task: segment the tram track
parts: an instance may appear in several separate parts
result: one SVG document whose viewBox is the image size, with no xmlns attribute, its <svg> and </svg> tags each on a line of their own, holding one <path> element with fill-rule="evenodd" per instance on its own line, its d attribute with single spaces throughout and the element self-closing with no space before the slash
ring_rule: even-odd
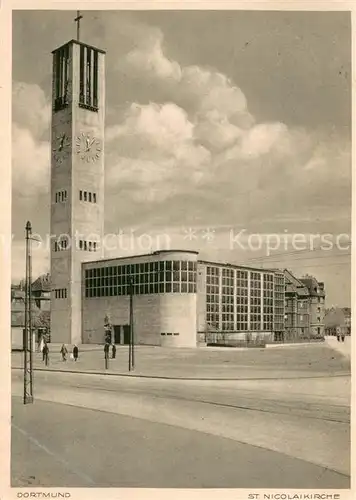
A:
<svg viewBox="0 0 356 500">
<path fill-rule="evenodd" d="M 149 392 L 131 388 L 113 388 L 103 387 L 99 385 L 71 384 L 70 387 L 72 388 L 88 390 L 97 390 L 112 393 L 119 393 L 120 391 L 127 394 L 141 395 L 159 399 L 169 399 L 175 401 L 182 401 L 191 403 L 195 403 L 230 409 L 252 411 L 280 415 L 285 415 L 306 418 L 316 420 L 346 424 L 350 424 L 350 418 L 341 418 L 337 416 L 332 417 L 323 415 L 321 416 L 310 415 L 318 411 L 327 412 L 332 407 L 349 412 L 349 408 L 346 406 L 321 403 L 313 404 L 314 408 L 301 408 L 295 405 L 288 404 L 286 405 L 277 400 L 270 400 L 254 397 L 242 396 L 242 399 L 248 399 L 256 401 L 257 405 L 245 404 L 235 404 L 224 402 L 205 399 L 198 396 L 192 397 L 174 394 L 166 390 L 157 392 Z M 280 408 L 262 408 L 263 405 L 267 406 L 277 405 Z M 286 411 L 280 410 L 283 405 Z M 311 406 L 311 403 L 302 403 L 304 404 Z M 319 407 L 324 406 L 324 408 Z"/>
</svg>

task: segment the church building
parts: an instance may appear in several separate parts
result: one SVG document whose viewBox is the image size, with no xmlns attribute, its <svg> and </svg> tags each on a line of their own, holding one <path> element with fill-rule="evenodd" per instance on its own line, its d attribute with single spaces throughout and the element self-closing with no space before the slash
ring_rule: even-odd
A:
<svg viewBox="0 0 356 500">
<path fill-rule="evenodd" d="M 245 339 L 246 335 L 273 338 L 284 332 L 285 283 L 283 271 L 259 269 L 199 260 L 198 252 L 183 250 L 162 250 L 146 255 L 109 259 L 105 259 L 100 243 L 104 235 L 104 136 L 105 114 L 105 51 L 81 42 L 78 37 L 53 51 L 52 127 L 51 142 L 51 233 L 54 237 L 51 248 L 51 341 L 68 344 L 103 343 L 105 337 L 104 322 L 109 316 L 112 327 L 112 343 L 125 344 L 129 343 L 130 327 L 130 297 L 133 309 L 133 329 L 136 343 L 162 346 L 193 347 L 208 338 L 212 341 L 222 335 L 227 339 Z"/>
</svg>

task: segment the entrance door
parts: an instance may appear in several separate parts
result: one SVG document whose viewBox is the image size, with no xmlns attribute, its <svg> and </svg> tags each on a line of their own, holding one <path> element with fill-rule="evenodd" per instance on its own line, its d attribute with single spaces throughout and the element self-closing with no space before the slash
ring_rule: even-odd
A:
<svg viewBox="0 0 356 500">
<path fill-rule="evenodd" d="M 124 340 L 124 344 L 127 345 L 129 345 L 130 341 L 130 325 L 123 325 Z"/>
<path fill-rule="evenodd" d="M 120 344 L 121 342 L 121 330 L 120 325 L 113 325 L 114 333 L 114 343 L 116 344 Z"/>
</svg>

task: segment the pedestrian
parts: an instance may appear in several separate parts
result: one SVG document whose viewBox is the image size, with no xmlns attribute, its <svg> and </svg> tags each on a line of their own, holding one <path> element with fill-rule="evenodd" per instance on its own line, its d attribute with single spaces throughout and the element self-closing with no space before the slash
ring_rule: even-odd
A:
<svg viewBox="0 0 356 500">
<path fill-rule="evenodd" d="M 112 359 L 115 359 L 116 357 L 116 346 L 114 343 L 112 346 Z"/>
<path fill-rule="evenodd" d="M 62 344 L 62 346 L 60 352 L 62 356 L 62 361 L 66 361 L 66 358 L 68 351 L 65 345 L 66 344 Z"/>
<path fill-rule="evenodd" d="M 73 350 L 73 357 L 75 362 L 76 362 L 78 358 L 79 350 L 77 345 L 74 345 Z"/>
<path fill-rule="evenodd" d="M 47 343 L 45 343 L 42 351 L 43 353 L 43 361 L 45 361 L 46 366 L 48 365 L 49 357 L 49 349 Z"/>
<path fill-rule="evenodd" d="M 43 357 L 43 361 L 45 361 L 45 354 L 46 350 L 45 349 L 47 345 L 44 341 L 41 349 L 41 350 Z"/>
</svg>

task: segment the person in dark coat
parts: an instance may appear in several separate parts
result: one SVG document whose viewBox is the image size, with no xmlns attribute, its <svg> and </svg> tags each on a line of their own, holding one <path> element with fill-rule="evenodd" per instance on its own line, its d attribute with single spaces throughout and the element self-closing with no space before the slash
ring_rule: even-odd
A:
<svg viewBox="0 0 356 500">
<path fill-rule="evenodd" d="M 74 361 L 77 361 L 79 353 L 79 350 L 77 345 L 74 345 L 73 350 L 73 355 Z"/>
<path fill-rule="evenodd" d="M 116 346 L 114 343 L 112 346 L 112 359 L 115 359 L 116 357 Z"/>
<path fill-rule="evenodd" d="M 45 364 L 48 365 L 49 355 L 49 349 L 47 343 L 45 343 L 42 351 L 43 355 L 43 361 L 45 361 Z"/>
</svg>

